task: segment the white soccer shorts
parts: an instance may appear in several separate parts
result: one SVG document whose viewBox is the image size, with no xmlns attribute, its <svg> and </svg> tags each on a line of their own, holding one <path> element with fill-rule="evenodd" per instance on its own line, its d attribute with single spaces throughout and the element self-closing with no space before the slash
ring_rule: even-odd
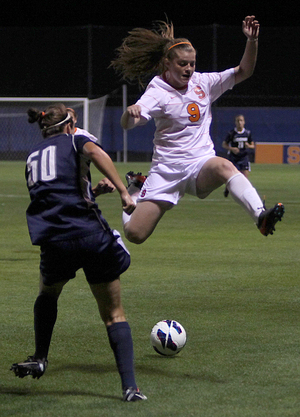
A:
<svg viewBox="0 0 300 417">
<path fill-rule="evenodd" d="M 184 196 L 185 193 L 196 196 L 196 180 L 199 173 L 206 161 L 217 155 L 213 152 L 207 155 L 193 163 L 184 165 L 180 164 L 167 165 L 157 164 L 152 165 L 147 178 L 140 192 L 137 202 L 148 201 L 146 200 L 166 201 L 176 205 L 180 199 Z"/>
</svg>

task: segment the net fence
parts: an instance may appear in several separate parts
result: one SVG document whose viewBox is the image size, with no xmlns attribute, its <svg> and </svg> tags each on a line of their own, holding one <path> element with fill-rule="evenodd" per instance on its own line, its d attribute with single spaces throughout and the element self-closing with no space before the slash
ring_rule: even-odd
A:
<svg viewBox="0 0 300 417">
<path fill-rule="evenodd" d="M 43 110 L 51 104 L 62 103 L 67 107 L 73 108 L 78 115 L 77 126 L 85 129 L 97 137 L 98 143 L 102 143 L 102 133 L 104 112 L 107 99 L 107 95 L 93 100 L 85 98 L 0 98 L 0 160 L 25 160 L 28 153 L 34 145 L 42 140 L 41 133 L 38 124 L 28 124 L 27 110 L 31 107 Z"/>
</svg>

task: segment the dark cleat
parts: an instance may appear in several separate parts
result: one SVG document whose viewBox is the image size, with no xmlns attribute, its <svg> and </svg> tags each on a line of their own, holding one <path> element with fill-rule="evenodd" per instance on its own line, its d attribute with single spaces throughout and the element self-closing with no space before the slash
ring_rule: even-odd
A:
<svg viewBox="0 0 300 417">
<path fill-rule="evenodd" d="M 268 236 L 270 234 L 272 235 L 275 230 L 275 224 L 282 219 L 283 215 L 285 211 L 284 207 L 282 203 L 277 203 L 273 208 L 266 210 L 262 212 L 261 213 L 258 220 L 257 226 L 260 231 L 264 236 Z"/>
<path fill-rule="evenodd" d="M 131 387 L 126 389 L 123 392 L 123 401 L 128 402 L 132 402 L 142 400 L 147 400 L 147 397 L 143 394 L 140 392 L 138 388 L 136 389 Z"/>
<path fill-rule="evenodd" d="M 32 356 L 30 356 L 23 362 L 19 363 L 15 363 L 11 366 L 10 370 L 14 372 L 17 377 L 22 378 L 23 378 L 30 375 L 34 378 L 35 378 L 39 379 L 44 373 L 47 367 L 48 363 L 49 362 L 45 359 L 41 360 L 42 359 L 37 359 Z"/>
<path fill-rule="evenodd" d="M 141 190 L 142 187 L 147 177 L 147 176 L 142 175 L 142 173 L 138 173 L 136 174 L 132 171 L 131 171 L 127 173 L 125 177 L 127 181 L 128 187 L 126 188 L 128 188 L 132 185 L 133 185 Z"/>
</svg>

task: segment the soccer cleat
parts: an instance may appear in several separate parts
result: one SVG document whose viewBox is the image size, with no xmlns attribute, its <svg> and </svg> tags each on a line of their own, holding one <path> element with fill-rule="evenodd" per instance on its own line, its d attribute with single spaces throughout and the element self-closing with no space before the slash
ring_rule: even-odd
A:
<svg viewBox="0 0 300 417">
<path fill-rule="evenodd" d="M 126 188 L 129 188 L 133 183 L 133 185 L 141 190 L 142 187 L 147 177 L 147 176 L 142 175 L 140 172 L 136 174 L 132 171 L 131 171 L 127 173 L 125 177 L 127 181 L 128 187 Z"/>
<path fill-rule="evenodd" d="M 128 402 L 132 402 L 142 400 L 147 400 L 147 397 L 143 394 L 140 392 L 138 388 L 137 389 L 130 387 L 123 391 L 123 401 Z"/>
<path fill-rule="evenodd" d="M 22 378 L 23 378 L 30 375 L 35 379 L 35 378 L 39 379 L 44 373 L 47 367 L 48 363 L 49 362 L 45 359 L 41 360 L 42 359 L 37 359 L 32 356 L 28 356 L 27 360 L 23 362 L 19 363 L 15 363 L 11 366 L 10 370 L 14 372 L 17 377 Z"/>
<path fill-rule="evenodd" d="M 284 207 L 282 203 L 277 203 L 273 208 L 263 211 L 259 216 L 257 226 L 260 231 L 264 236 L 268 236 L 270 234 L 272 235 L 275 230 L 275 224 L 282 219 L 283 215 L 285 211 Z"/>
</svg>

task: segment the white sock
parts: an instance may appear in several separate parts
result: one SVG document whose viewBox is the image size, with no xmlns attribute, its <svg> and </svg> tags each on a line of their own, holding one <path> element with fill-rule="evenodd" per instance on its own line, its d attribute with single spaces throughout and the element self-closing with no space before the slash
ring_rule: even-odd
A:
<svg viewBox="0 0 300 417">
<path fill-rule="evenodd" d="M 259 215 L 264 209 L 263 203 L 256 190 L 252 185 L 248 179 L 241 173 L 237 173 L 230 178 L 227 182 L 226 185 L 233 199 L 241 205 L 250 215 L 254 220 L 257 223 Z"/>
<path fill-rule="evenodd" d="M 130 222 L 131 215 L 128 214 L 123 211 L 122 214 L 122 219 L 123 227 L 129 220 Z M 129 192 L 130 195 L 135 204 L 136 204 L 136 202 L 140 192 L 140 191 L 137 187 L 137 192 L 136 190 L 134 194 L 132 194 Z"/>
</svg>

